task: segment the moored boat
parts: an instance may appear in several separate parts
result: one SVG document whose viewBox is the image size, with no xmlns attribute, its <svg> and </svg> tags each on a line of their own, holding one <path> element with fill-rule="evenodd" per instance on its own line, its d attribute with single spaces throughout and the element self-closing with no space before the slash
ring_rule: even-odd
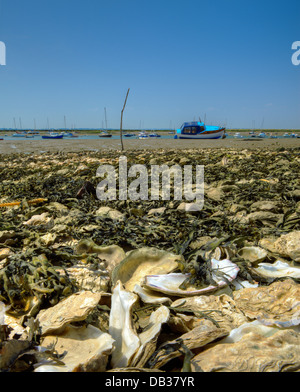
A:
<svg viewBox="0 0 300 392">
<path fill-rule="evenodd" d="M 243 136 L 239 133 L 241 132 L 237 132 L 233 135 L 235 139 L 236 138 L 243 138 Z"/>
<path fill-rule="evenodd" d="M 260 132 L 258 135 L 259 138 L 265 138 L 267 136 L 265 132 Z"/>
<path fill-rule="evenodd" d="M 149 137 L 147 133 L 145 131 L 141 131 L 138 135 L 138 138 L 141 139 L 148 138 Z"/>
<path fill-rule="evenodd" d="M 61 139 L 65 136 L 62 134 L 55 133 L 51 133 L 47 135 L 44 135 L 43 134 L 42 139 Z"/>
<path fill-rule="evenodd" d="M 185 122 L 181 127 L 181 128 L 177 130 L 177 134 L 173 137 L 176 139 L 218 139 L 226 137 L 225 134 L 225 128 L 216 126 L 208 126 L 201 122 Z"/>
<path fill-rule="evenodd" d="M 150 137 L 154 138 L 161 137 L 160 135 L 155 132 L 153 132 L 149 134 L 149 138 Z"/>
<path fill-rule="evenodd" d="M 102 137 L 108 138 L 113 136 L 106 131 L 104 131 L 102 132 L 97 136 Z"/>
<path fill-rule="evenodd" d="M 26 137 L 27 133 L 25 132 L 19 132 L 17 131 L 11 136 L 16 137 Z"/>
</svg>

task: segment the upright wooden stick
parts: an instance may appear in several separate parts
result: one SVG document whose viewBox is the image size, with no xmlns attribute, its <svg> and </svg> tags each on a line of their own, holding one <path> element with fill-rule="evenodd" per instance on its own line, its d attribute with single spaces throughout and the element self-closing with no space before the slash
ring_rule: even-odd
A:
<svg viewBox="0 0 300 392">
<path fill-rule="evenodd" d="M 123 114 L 126 104 L 130 88 L 127 91 L 127 92 L 125 100 L 122 111 L 121 112 L 120 132 L 121 146 L 121 148 L 122 152 L 124 149 L 122 135 L 122 128 Z"/>
</svg>

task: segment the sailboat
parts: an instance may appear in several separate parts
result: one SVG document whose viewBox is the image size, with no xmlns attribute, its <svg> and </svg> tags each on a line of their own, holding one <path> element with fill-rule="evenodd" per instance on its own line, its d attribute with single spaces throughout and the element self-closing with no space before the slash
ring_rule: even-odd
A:
<svg viewBox="0 0 300 392">
<path fill-rule="evenodd" d="M 106 108 L 104 108 L 105 114 L 105 118 L 106 130 L 102 130 L 102 131 L 98 136 L 102 138 L 104 138 L 102 137 L 109 138 L 113 136 L 111 134 L 107 132 L 107 121 L 106 112 Z"/>
</svg>

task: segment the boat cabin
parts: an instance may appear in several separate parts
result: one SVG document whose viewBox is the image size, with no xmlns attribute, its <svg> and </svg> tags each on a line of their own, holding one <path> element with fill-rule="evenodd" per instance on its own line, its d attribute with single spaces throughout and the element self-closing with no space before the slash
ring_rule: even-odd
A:
<svg viewBox="0 0 300 392">
<path fill-rule="evenodd" d="M 204 131 L 205 130 L 205 126 L 204 123 L 198 122 L 190 122 L 188 123 L 184 123 L 181 128 L 181 130 L 180 128 L 181 134 L 190 135 L 195 135 Z"/>
</svg>

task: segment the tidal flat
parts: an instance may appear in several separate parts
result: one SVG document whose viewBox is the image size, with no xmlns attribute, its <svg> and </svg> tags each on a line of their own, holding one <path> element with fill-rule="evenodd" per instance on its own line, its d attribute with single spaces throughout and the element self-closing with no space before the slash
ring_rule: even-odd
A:
<svg viewBox="0 0 300 392">
<path fill-rule="evenodd" d="M 173 140 L 155 141 L 152 148 L 146 148 L 140 140 L 124 141 L 125 151 L 120 151 L 119 141 L 99 141 L 101 148 L 93 141 L 70 141 L 54 143 L 16 141 L 1 143 L 0 182 L 0 345 L 1 351 L 0 370 L 12 372 L 34 371 L 133 372 L 213 371 L 264 372 L 299 371 L 300 367 L 300 151 L 299 140 L 282 140 L 242 141 L 225 139 L 201 144 L 200 148 Z M 119 156 L 126 156 L 128 165 L 143 164 L 150 174 L 152 165 L 204 165 L 204 205 L 200 211 L 190 211 L 185 200 L 164 200 L 98 200 L 96 190 L 99 180 L 96 174 L 99 165 L 112 165 L 118 170 Z M 9 143 L 16 146 L 13 154 L 8 148 Z"/>
<path fill-rule="evenodd" d="M 244 139 L 239 139 L 229 138 L 214 140 L 176 140 L 172 138 L 167 139 L 161 138 L 150 138 L 142 140 L 123 137 L 123 142 L 125 150 L 149 150 L 172 149 L 181 150 L 197 148 L 202 149 L 224 148 L 247 149 L 254 149 L 259 148 L 272 150 L 276 150 L 281 147 L 286 148 L 291 148 L 300 147 L 300 138 L 296 138 L 260 139 L 248 137 L 244 134 Z M 59 140 L 40 140 L 15 138 L 14 140 L 4 140 L 0 141 L 0 152 L 1 156 L 14 153 L 37 154 L 48 152 L 64 152 L 101 151 L 109 149 L 116 150 L 121 150 L 121 143 L 120 139 L 99 138 L 97 139 L 66 138 Z M 278 133 L 280 137 L 284 133 Z"/>
</svg>

